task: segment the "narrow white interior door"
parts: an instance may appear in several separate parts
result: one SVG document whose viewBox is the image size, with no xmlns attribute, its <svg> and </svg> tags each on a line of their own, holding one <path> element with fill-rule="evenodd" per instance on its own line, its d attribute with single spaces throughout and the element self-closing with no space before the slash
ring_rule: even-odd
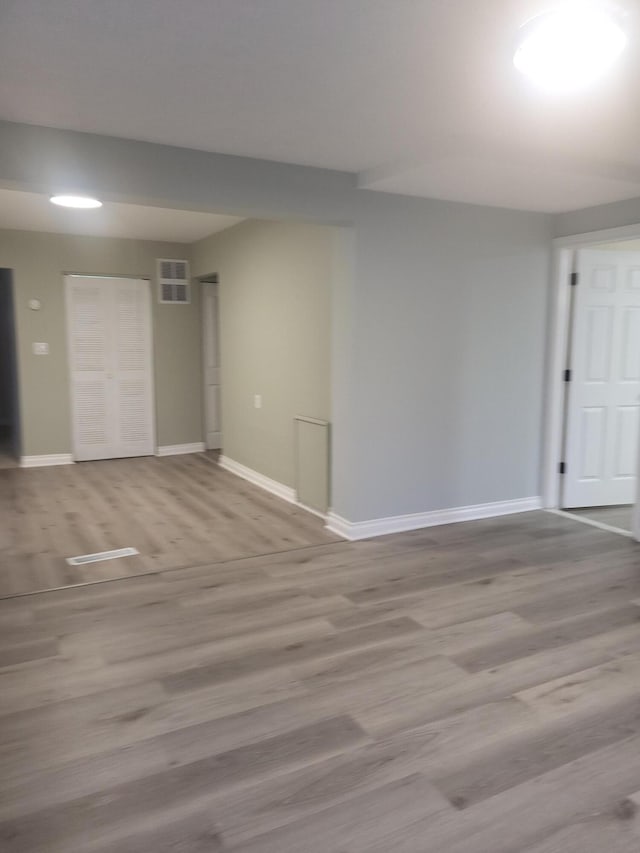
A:
<svg viewBox="0 0 640 853">
<path fill-rule="evenodd" d="M 154 434 L 150 307 L 148 282 L 135 279 L 67 276 L 66 286 L 72 407 L 73 446 L 75 461 L 150 455 L 154 452 Z"/>
<path fill-rule="evenodd" d="M 218 285 L 213 283 L 202 283 L 203 344 L 204 374 L 204 408 L 206 449 L 220 449 L 222 445 L 220 406 L 220 373 L 219 350 L 218 309 Z"/>
<path fill-rule="evenodd" d="M 578 282 L 575 292 L 570 361 L 571 375 L 568 396 L 563 506 L 576 507 L 631 504 L 635 501 L 638 463 L 638 442 L 640 426 L 640 252 L 578 251 Z"/>
</svg>

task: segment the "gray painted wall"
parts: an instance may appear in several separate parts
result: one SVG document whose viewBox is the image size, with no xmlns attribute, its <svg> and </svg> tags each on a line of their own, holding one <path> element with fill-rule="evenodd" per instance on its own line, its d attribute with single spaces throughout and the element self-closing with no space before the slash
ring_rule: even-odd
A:
<svg viewBox="0 0 640 853">
<path fill-rule="evenodd" d="M 64 273 L 131 276 L 154 279 L 156 257 L 188 258 L 189 247 L 185 245 L 95 237 L 77 237 L 21 231 L 0 231 L 0 267 L 12 268 L 16 309 L 22 437 L 22 454 L 26 456 L 71 452 L 70 399 L 64 292 Z M 160 305 L 152 292 L 157 438 L 160 446 L 202 441 L 200 321 L 198 289 L 190 306 Z M 49 356 L 34 356 L 30 347 L 35 340 L 49 343 Z M 38 311 L 28 309 L 29 298 L 40 299 L 42 308 Z"/>
<path fill-rule="evenodd" d="M 95 193 L 106 199 L 270 218 L 292 219 L 353 226 L 352 237 L 345 237 L 342 262 L 342 289 L 333 306 L 332 352 L 334 448 L 333 505 L 338 513 L 351 521 L 529 496 L 539 493 L 538 472 L 548 266 L 552 219 L 546 216 L 387 195 L 358 189 L 354 175 L 82 134 L 0 123 L 0 185 L 44 193 L 62 187 Z"/>
<path fill-rule="evenodd" d="M 569 236 L 640 223 L 640 197 L 627 200 L 575 211 L 557 215 L 554 219 L 554 236 L 559 237 Z"/>
<path fill-rule="evenodd" d="M 364 199 L 358 218 L 357 378 L 354 413 L 359 441 L 354 444 L 359 474 L 350 521 L 538 495 L 550 223 L 543 217 L 441 202 L 428 202 L 388 195 L 376 200 Z"/>
<path fill-rule="evenodd" d="M 219 275 L 220 349 L 222 372 L 222 426 L 224 455 L 290 487 L 294 487 L 294 416 L 303 415 L 330 420 L 330 306 L 334 228 L 290 223 L 247 221 L 197 243 L 192 246 L 193 276 L 204 276 L 215 271 Z M 262 409 L 254 408 L 254 394 L 262 395 Z"/>
</svg>

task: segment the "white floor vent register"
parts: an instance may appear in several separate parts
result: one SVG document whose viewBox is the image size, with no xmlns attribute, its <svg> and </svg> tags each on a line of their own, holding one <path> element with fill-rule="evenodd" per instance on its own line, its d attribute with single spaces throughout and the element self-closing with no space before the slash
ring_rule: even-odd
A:
<svg viewBox="0 0 640 853">
<path fill-rule="evenodd" d="M 77 566 L 83 565 L 91 563 L 115 559 L 128 556 L 133 556 L 139 554 L 138 550 L 132 547 L 125 548 L 67 558 L 66 562 L 70 565 Z"/>
</svg>

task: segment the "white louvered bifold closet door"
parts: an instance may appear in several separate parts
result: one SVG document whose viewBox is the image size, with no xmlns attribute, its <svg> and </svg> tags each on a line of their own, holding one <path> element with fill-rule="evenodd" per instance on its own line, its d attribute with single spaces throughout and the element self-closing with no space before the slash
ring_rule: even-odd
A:
<svg viewBox="0 0 640 853">
<path fill-rule="evenodd" d="M 130 279 L 68 276 L 66 281 L 71 379 L 74 457 L 77 461 L 147 455 L 154 453 L 153 405 L 151 366 L 151 326 L 148 282 Z"/>
<path fill-rule="evenodd" d="M 114 361 L 114 428 L 117 457 L 150 455 L 154 453 L 151 366 L 151 338 L 148 282 L 143 281 L 120 279 L 113 283 L 115 323 L 113 339 L 115 344 Z"/>
</svg>

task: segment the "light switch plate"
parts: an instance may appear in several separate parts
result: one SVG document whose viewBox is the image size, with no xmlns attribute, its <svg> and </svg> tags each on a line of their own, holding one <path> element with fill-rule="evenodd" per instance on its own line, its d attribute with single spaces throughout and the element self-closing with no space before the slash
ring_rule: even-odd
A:
<svg viewBox="0 0 640 853">
<path fill-rule="evenodd" d="M 259 410 L 262 406 L 262 395 L 258 394 L 254 395 L 254 407 Z"/>
<path fill-rule="evenodd" d="M 49 347 L 48 343 L 44 342 L 34 342 L 32 346 L 34 355 L 49 355 Z"/>
</svg>

